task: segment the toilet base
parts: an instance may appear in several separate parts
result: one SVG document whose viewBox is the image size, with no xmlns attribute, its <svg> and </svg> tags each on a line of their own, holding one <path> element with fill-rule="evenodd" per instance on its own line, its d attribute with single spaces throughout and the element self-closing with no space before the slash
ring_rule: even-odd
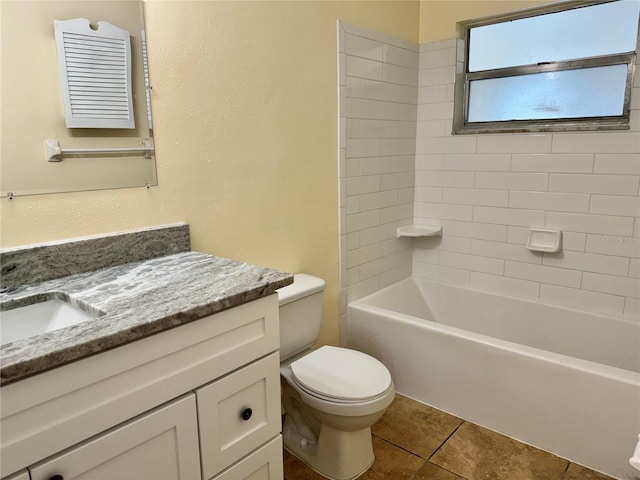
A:
<svg viewBox="0 0 640 480">
<path fill-rule="evenodd" d="M 369 427 L 354 431 L 339 431 L 326 424 L 322 424 L 317 442 L 308 440 L 297 432 L 296 424 L 291 416 L 287 414 L 283 428 L 283 441 L 285 449 L 301 460 L 308 466 L 319 474 L 332 480 L 350 480 L 358 478 L 370 468 L 375 459 L 372 446 L 371 431 Z"/>
</svg>

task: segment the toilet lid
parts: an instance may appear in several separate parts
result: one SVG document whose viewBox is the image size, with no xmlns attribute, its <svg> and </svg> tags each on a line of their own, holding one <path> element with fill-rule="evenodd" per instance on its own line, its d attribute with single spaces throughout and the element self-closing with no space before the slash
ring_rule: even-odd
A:
<svg viewBox="0 0 640 480">
<path fill-rule="evenodd" d="M 322 397 L 332 398 L 340 400 L 366 400 L 380 395 L 386 391 L 391 384 L 391 376 L 386 367 L 376 359 L 364 353 L 349 349 L 329 346 L 324 346 L 293 362 L 290 367 L 295 381 L 303 388 Z"/>
</svg>

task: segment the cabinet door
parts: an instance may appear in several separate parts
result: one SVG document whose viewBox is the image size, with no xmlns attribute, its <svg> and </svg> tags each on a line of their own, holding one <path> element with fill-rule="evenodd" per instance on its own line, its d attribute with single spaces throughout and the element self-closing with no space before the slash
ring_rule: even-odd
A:
<svg viewBox="0 0 640 480">
<path fill-rule="evenodd" d="M 211 480 L 283 480 L 283 462 L 282 458 L 283 454 L 281 437 L 280 435 L 235 465 L 226 470 Z"/>
<path fill-rule="evenodd" d="M 54 478 L 68 480 L 116 480 L 120 479 L 151 480 L 201 480 L 199 461 L 196 404 L 194 395 L 190 394 L 177 400 L 70 449 L 30 467 L 31 480 L 48 480 Z"/>
<path fill-rule="evenodd" d="M 281 431 L 281 424 L 279 365 L 279 353 L 274 353 L 196 391 L 198 407 L 198 416 L 203 477 L 207 480 L 274 437 Z"/>
</svg>

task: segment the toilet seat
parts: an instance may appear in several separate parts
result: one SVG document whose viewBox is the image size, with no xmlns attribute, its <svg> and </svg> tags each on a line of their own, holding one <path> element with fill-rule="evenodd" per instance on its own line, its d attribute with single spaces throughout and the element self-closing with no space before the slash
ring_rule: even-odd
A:
<svg viewBox="0 0 640 480">
<path fill-rule="evenodd" d="M 299 388 L 308 394 L 325 401 L 346 404 L 360 403 L 375 400 L 388 394 L 389 390 L 393 388 L 392 380 L 389 372 L 385 366 L 375 358 L 361 352 L 344 348 L 329 346 L 324 346 L 291 363 L 292 378 Z"/>
</svg>

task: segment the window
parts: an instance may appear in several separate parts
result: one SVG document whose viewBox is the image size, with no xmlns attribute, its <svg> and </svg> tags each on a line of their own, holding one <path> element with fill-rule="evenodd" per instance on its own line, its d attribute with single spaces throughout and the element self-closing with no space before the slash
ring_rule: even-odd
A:
<svg viewBox="0 0 640 480">
<path fill-rule="evenodd" d="M 461 23 L 466 41 L 466 47 L 463 72 L 457 75 L 454 121 L 454 133 L 585 130 L 628 128 L 640 9 L 640 0 L 619 0 L 602 2 L 569 2 L 499 17 Z"/>
</svg>

